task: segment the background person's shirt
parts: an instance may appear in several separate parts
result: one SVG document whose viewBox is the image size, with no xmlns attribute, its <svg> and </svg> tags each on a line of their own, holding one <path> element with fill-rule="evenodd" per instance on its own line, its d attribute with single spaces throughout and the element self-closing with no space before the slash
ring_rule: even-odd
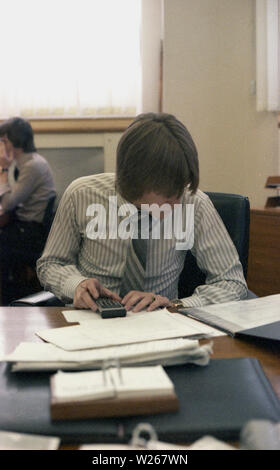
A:
<svg viewBox="0 0 280 470">
<path fill-rule="evenodd" d="M 115 174 L 108 173 L 79 178 L 71 183 L 63 195 L 43 254 L 37 263 L 38 276 L 45 289 L 50 291 L 67 303 L 73 300 L 76 287 L 85 279 L 95 277 L 107 288 L 119 294 L 125 269 L 130 239 L 103 237 L 94 240 L 88 237 L 90 222 L 93 218 L 93 214 L 87 215 L 87 209 L 93 204 L 98 204 L 105 209 L 107 229 L 110 219 L 109 197 L 116 196 L 118 208 L 128 203 L 115 192 Z M 200 268 L 207 272 L 206 284 L 198 287 L 192 296 L 182 300 L 185 306 L 200 306 L 212 303 L 218 303 L 245 298 L 247 294 L 247 286 L 237 252 L 221 219 L 207 195 L 199 190 L 192 196 L 187 189 L 182 198 L 182 204 L 194 204 L 194 237 L 192 251 L 196 257 Z M 174 235 L 171 239 L 149 239 L 145 284 L 144 291 L 159 294 L 171 299 L 178 297 L 178 279 L 183 268 L 186 251 L 176 249 L 177 240 Z M 119 222 L 123 219 L 120 215 Z"/>
<path fill-rule="evenodd" d="M 35 152 L 33 153 L 24 153 L 10 166 L 8 174 L 8 183 L 0 185 L 0 190 L 2 211 L 5 212 L 16 210 L 16 215 L 19 220 L 24 221 L 29 221 L 42 222 L 47 204 L 49 199 L 56 195 L 52 172 L 48 163 L 44 157 Z M 15 181 L 14 174 L 15 166 L 19 173 Z"/>
</svg>

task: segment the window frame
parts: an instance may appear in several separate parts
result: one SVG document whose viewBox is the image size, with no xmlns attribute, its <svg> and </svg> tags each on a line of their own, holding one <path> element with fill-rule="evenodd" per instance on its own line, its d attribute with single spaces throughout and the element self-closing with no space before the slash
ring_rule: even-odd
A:
<svg viewBox="0 0 280 470">
<path fill-rule="evenodd" d="M 28 119 L 31 125 L 35 134 L 62 133 L 79 133 L 102 132 L 123 132 L 133 120 L 134 116 L 129 117 L 124 117 L 110 118 L 104 117 L 93 118 L 57 119 L 54 118 L 50 119 Z M 5 120 L 0 120 L 1 124 Z"/>
</svg>

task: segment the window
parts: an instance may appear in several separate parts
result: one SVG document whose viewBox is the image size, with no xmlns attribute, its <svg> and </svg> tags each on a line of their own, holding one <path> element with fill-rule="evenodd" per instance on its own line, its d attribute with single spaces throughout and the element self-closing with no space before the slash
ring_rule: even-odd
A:
<svg viewBox="0 0 280 470">
<path fill-rule="evenodd" d="M 142 78 L 140 47 L 141 17 L 141 0 L 9 0 L 1 3 L 1 25 L 0 32 L 1 54 L 0 95 L 0 119 L 18 115 L 31 119 L 38 118 L 72 118 L 108 116 L 129 116 L 137 114 L 141 107 L 141 82 Z"/>
</svg>

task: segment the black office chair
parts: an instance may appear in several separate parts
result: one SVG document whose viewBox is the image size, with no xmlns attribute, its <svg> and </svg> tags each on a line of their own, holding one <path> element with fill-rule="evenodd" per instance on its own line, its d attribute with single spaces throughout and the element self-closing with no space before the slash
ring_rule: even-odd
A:
<svg viewBox="0 0 280 470">
<path fill-rule="evenodd" d="M 207 192 L 217 211 L 222 219 L 227 230 L 238 252 L 243 268 L 245 279 L 247 275 L 248 262 L 249 240 L 250 208 L 249 199 L 244 196 L 234 194 Z M 184 267 L 180 276 L 178 287 L 179 294 L 179 298 L 190 296 L 196 287 L 205 283 L 205 274 L 198 267 L 195 259 L 191 252 L 187 251 Z M 26 297 L 13 302 L 11 305 L 18 306 L 30 305 L 37 306 L 63 306 L 62 302 L 49 292 L 43 292 Z M 254 298 L 254 293 L 250 295 Z"/>
<path fill-rule="evenodd" d="M 13 255 L 16 260 L 18 264 L 22 265 L 24 264 L 29 266 L 35 269 L 37 259 L 41 256 L 43 249 L 51 227 L 55 213 L 54 208 L 56 196 L 52 196 L 54 197 L 50 198 L 47 204 L 42 222 L 43 229 L 42 233 L 42 237 L 39 239 L 37 244 L 31 252 L 25 251 L 26 252 L 19 251 L 21 252 L 14 251 Z"/>
<path fill-rule="evenodd" d="M 41 287 L 36 274 L 36 261 L 41 256 L 55 213 L 54 208 L 56 199 L 56 195 L 49 199 L 49 200 L 44 213 L 42 224 L 43 228 L 42 232 L 42 236 L 37 239 L 32 251 L 30 250 L 21 251 L 14 249 L 13 252 L 13 259 L 10 268 L 9 280 L 3 286 L 3 290 L 7 290 L 3 296 L 4 302 L 11 303 L 11 300 L 23 295 L 25 296 L 32 293 L 37 292 L 41 289 Z"/>
<path fill-rule="evenodd" d="M 247 276 L 248 263 L 249 241 L 250 209 L 249 199 L 244 196 L 233 194 L 224 193 L 206 192 L 220 216 L 236 248 L 242 265 L 245 279 Z M 206 275 L 198 268 L 195 257 L 188 250 L 185 260 L 184 267 L 180 276 L 178 287 L 178 295 L 180 299 L 192 295 L 196 287 L 205 283 Z"/>
</svg>

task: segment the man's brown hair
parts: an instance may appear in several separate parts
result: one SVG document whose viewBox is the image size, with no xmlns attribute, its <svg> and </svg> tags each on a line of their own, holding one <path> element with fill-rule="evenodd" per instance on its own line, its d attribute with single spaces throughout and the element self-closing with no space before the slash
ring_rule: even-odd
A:
<svg viewBox="0 0 280 470">
<path fill-rule="evenodd" d="M 35 152 L 36 148 L 34 143 L 34 139 L 33 130 L 29 122 L 19 117 L 15 117 L 7 120 L 0 125 L 0 137 L 6 135 L 15 148 L 22 148 L 23 151 L 27 153 Z"/>
<path fill-rule="evenodd" d="M 117 147 L 116 186 L 117 191 L 127 200 L 132 202 L 140 198 L 144 193 L 153 192 L 170 197 L 176 195 L 181 196 L 186 186 L 193 194 L 197 189 L 199 182 L 199 167 L 196 147 L 190 134 L 184 125 L 171 114 L 160 113 L 141 114 L 131 123 L 122 136 Z"/>
</svg>

